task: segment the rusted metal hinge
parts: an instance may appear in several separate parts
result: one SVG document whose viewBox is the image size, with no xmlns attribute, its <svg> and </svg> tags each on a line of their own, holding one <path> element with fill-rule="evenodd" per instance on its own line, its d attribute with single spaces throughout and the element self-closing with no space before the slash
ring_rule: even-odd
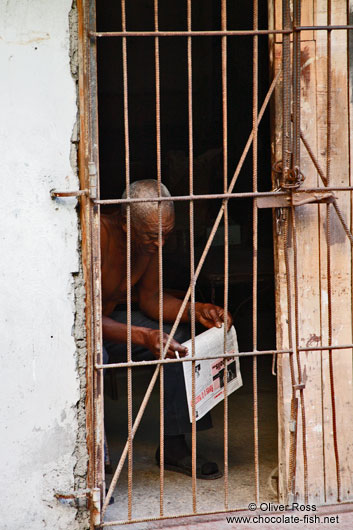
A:
<svg viewBox="0 0 353 530">
<path fill-rule="evenodd" d="M 77 197 L 85 195 L 92 199 L 97 199 L 97 173 L 96 166 L 94 162 L 90 162 L 88 165 L 89 181 L 89 189 L 78 190 L 70 191 L 58 191 L 54 189 L 50 191 L 51 198 L 54 199 L 64 197 Z"/>
</svg>

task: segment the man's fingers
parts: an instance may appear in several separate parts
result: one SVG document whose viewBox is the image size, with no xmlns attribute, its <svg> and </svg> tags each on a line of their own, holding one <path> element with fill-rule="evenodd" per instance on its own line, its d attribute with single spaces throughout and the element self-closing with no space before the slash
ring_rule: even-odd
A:
<svg viewBox="0 0 353 530">
<path fill-rule="evenodd" d="M 206 318 L 201 316 L 199 320 L 201 324 L 205 327 L 209 329 L 213 327 L 214 327 L 214 321 L 209 318 Z"/>
<path fill-rule="evenodd" d="M 211 318 L 218 328 L 219 328 L 222 326 L 222 322 L 223 322 L 216 308 L 212 308 L 209 312 Z"/>
<path fill-rule="evenodd" d="M 169 358 L 184 357 L 187 355 L 188 351 L 187 347 L 183 346 L 175 340 L 173 338 L 169 346 L 166 356 Z M 167 340 L 165 340 L 165 344 L 164 345 L 166 344 Z M 176 355 L 176 351 L 177 353 L 179 355 Z"/>
<path fill-rule="evenodd" d="M 187 349 L 183 349 L 183 351 L 180 351 L 169 348 L 166 355 L 167 358 L 182 358 L 186 356 L 187 354 Z"/>
<path fill-rule="evenodd" d="M 180 357 L 184 357 L 187 355 L 188 351 L 187 347 L 183 346 L 176 341 L 170 345 L 170 349 L 175 353 L 176 351 Z M 174 356 L 176 356 L 175 354 Z"/>
</svg>

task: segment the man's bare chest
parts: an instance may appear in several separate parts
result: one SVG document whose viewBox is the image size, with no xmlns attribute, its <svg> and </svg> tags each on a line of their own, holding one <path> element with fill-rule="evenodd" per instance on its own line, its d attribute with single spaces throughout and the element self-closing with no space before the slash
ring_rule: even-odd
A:
<svg viewBox="0 0 353 530">
<path fill-rule="evenodd" d="M 105 260 L 105 265 L 102 271 L 102 289 L 103 299 L 113 299 L 119 301 L 119 302 L 126 298 L 128 287 L 128 273 L 126 256 L 114 257 L 114 253 Z M 135 286 L 141 279 L 149 263 L 149 258 L 138 256 L 137 258 L 133 253 L 131 257 L 130 276 L 130 281 L 131 287 Z"/>
</svg>

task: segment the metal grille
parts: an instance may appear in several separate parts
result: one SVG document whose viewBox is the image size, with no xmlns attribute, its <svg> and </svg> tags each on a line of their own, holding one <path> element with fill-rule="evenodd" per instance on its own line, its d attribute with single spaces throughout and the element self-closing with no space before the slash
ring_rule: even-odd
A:
<svg viewBox="0 0 353 530">
<path fill-rule="evenodd" d="M 101 489 L 103 501 L 98 526 L 103 527 L 134 521 L 133 506 L 133 440 L 154 387 L 160 379 L 160 510 L 154 519 L 165 519 L 164 496 L 164 443 L 163 390 L 164 366 L 168 363 L 191 362 L 193 367 L 192 470 L 192 512 L 183 515 L 197 514 L 195 385 L 195 286 L 216 233 L 222 221 L 224 225 L 224 309 L 227 316 L 229 297 L 229 257 L 228 202 L 248 198 L 252 199 L 252 327 L 253 331 L 252 350 L 239 353 L 240 357 L 253 356 L 254 501 L 258 504 L 261 498 L 259 474 L 258 391 L 257 357 L 261 355 L 279 356 L 289 364 L 291 387 L 289 457 L 286 485 L 287 498 L 295 499 L 298 445 L 301 444 L 305 503 L 309 501 L 311 493 L 308 489 L 308 442 L 305 389 L 306 375 L 303 369 L 303 354 L 312 355 L 316 352 L 328 351 L 334 458 L 336 471 L 336 500 L 341 501 L 341 472 L 336 423 L 335 381 L 333 356 L 339 356 L 341 350 L 351 349 L 353 344 L 334 344 L 333 337 L 331 252 L 333 248 L 331 237 L 332 216 L 336 216 L 351 244 L 353 239 L 349 226 L 334 194 L 352 193 L 353 187 L 345 181 L 338 185 L 331 180 L 332 136 L 332 32 L 353 29 L 347 24 L 332 24 L 332 6 L 329 0 L 325 9 L 327 16 L 326 25 L 301 25 L 301 1 L 282 0 L 282 25 L 275 24 L 271 29 L 258 28 L 258 0 L 252 1 L 253 26 L 247 30 L 233 30 L 228 28 L 226 0 L 220 1 L 221 30 L 194 31 L 192 27 L 192 1 L 187 0 L 187 25 L 184 31 L 160 31 L 158 0 L 154 0 L 154 31 L 128 31 L 125 0 L 121 1 L 121 27 L 118 31 L 100 32 L 95 31 L 95 2 L 87 1 L 81 14 L 89 51 L 85 65 L 90 82 L 90 124 L 86 124 L 91 136 L 88 158 L 98 168 L 97 114 L 96 45 L 98 39 L 118 39 L 122 46 L 126 195 L 125 199 L 100 199 L 91 195 L 89 204 L 91 229 L 93 282 L 93 307 L 92 348 L 94 352 L 93 379 L 94 468 L 92 482 Z M 158 234 L 160 360 L 135 362 L 131 358 L 131 237 L 130 204 L 149 200 L 130 198 L 129 93 L 128 87 L 129 77 L 127 42 L 130 37 L 154 40 L 155 62 L 156 168 L 159 196 L 159 230 Z M 187 201 L 189 207 L 190 282 L 167 343 L 163 350 L 163 289 L 162 202 L 170 199 L 162 196 L 161 132 L 160 39 L 172 37 L 187 40 L 188 152 L 189 189 L 187 194 L 173 197 L 173 201 Z M 193 68 L 192 55 L 193 39 L 212 36 L 221 40 L 221 73 L 223 156 L 223 193 L 195 195 L 193 184 L 194 152 L 193 137 Z M 102 365 L 99 231 L 100 205 L 126 204 L 127 212 L 127 362 Z M 316 206 L 325 217 L 326 240 L 327 316 L 327 341 L 303 346 L 301 342 L 298 267 L 298 207 L 310 203 L 327 205 Z M 288 346 L 273 350 L 258 350 L 258 207 L 273 207 L 277 250 L 282 244 L 286 286 Z M 301 128 L 301 44 L 304 31 L 325 31 L 327 52 L 326 75 L 327 82 L 326 167 L 324 172 Z M 250 65 L 252 98 L 252 122 L 249 126 L 249 136 L 233 175 L 229 176 L 228 159 L 228 109 L 231 102 L 227 88 L 227 39 L 251 37 L 253 44 L 253 59 Z M 127 368 L 128 408 L 128 438 L 108 491 L 105 496 L 103 454 L 103 369 Z M 258 191 L 258 128 L 264 113 L 275 93 L 281 102 L 281 108 L 276 107 L 282 130 L 282 158 L 274 161 L 272 191 Z M 267 35 L 282 48 L 281 64 L 259 109 L 258 78 L 258 41 L 260 35 Z M 212 201 L 221 199 L 222 203 L 199 262 L 195 262 L 194 206 L 196 201 Z M 192 357 L 187 359 L 166 359 L 165 354 L 189 301 L 191 310 Z M 105 513 L 126 459 L 128 463 L 128 520 L 105 522 Z M 134 422 L 132 411 L 132 369 L 141 365 L 154 365 L 154 373 Z M 229 510 L 228 457 L 228 399 L 224 399 L 224 505 L 216 513 Z M 247 155 L 252 149 L 252 186 L 247 192 L 233 192 Z M 322 181 L 315 186 L 306 186 L 301 166 L 303 146 Z M 224 358 L 230 357 L 226 352 L 224 340 Z"/>
</svg>

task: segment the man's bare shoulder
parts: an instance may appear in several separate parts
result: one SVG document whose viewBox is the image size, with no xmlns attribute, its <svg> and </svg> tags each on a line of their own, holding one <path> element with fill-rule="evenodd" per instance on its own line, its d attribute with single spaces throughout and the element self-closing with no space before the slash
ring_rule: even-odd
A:
<svg viewBox="0 0 353 530">
<path fill-rule="evenodd" d="M 100 215 L 101 233 L 101 239 L 103 243 L 107 241 L 112 237 L 116 237 L 116 233 L 120 226 L 120 218 L 117 213 L 104 213 Z"/>
<path fill-rule="evenodd" d="M 112 212 L 110 213 L 101 213 L 100 217 L 101 223 L 101 225 L 105 227 L 108 231 L 110 227 L 113 227 L 119 224 L 120 217 L 118 213 L 116 212 Z"/>
</svg>

